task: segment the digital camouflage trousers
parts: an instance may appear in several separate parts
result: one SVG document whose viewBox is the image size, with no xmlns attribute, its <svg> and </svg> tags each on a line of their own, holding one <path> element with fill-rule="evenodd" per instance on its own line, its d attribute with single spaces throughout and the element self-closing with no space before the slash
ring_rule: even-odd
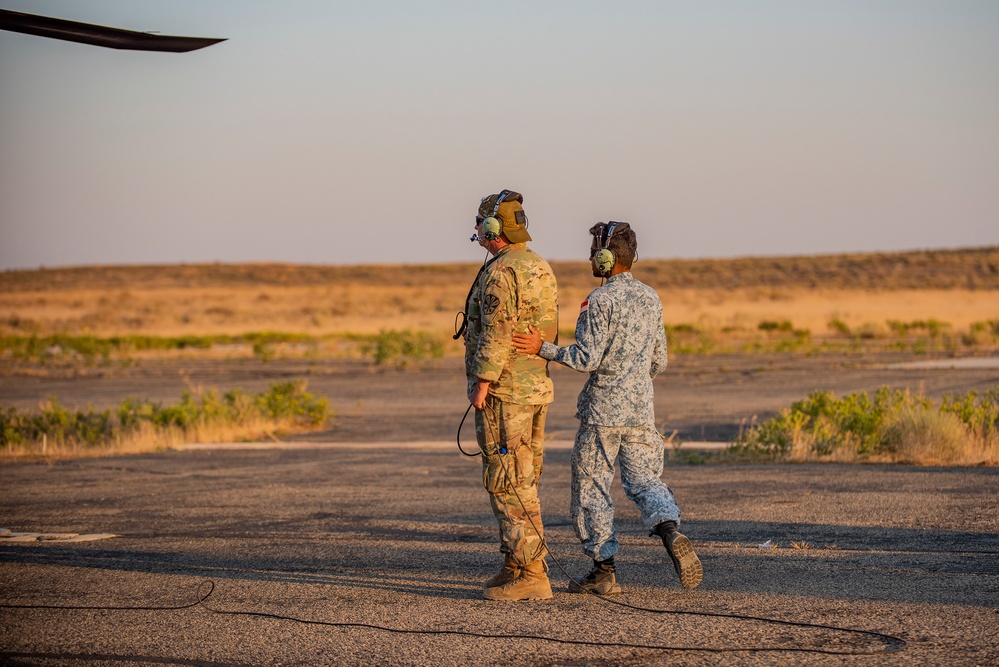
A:
<svg viewBox="0 0 999 667">
<path fill-rule="evenodd" d="M 664 441 L 654 426 L 638 427 L 609 427 L 586 424 L 581 424 L 577 432 L 571 458 L 571 489 L 570 512 L 575 531 L 582 544 L 584 552 L 593 560 L 607 560 L 618 552 L 618 542 L 614 525 L 614 505 L 611 493 L 615 458 L 620 462 L 622 487 L 628 499 L 637 505 L 646 528 L 650 529 L 662 521 L 671 520 L 679 522 L 680 512 L 672 492 L 660 478 L 664 465 Z"/>
<path fill-rule="evenodd" d="M 521 568 L 547 555 L 543 540 L 543 527 L 538 496 L 538 483 L 543 467 L 544 432 L 547 405 L 521 405 L 504 402 L 488 395 L 484 411 L 476 410 L 475 423 L 477 442 L 482 451 L 483 483 L 489 494 L 492 508 L 499 524 L 500 552 L 513 558 Z"/>
</svg>

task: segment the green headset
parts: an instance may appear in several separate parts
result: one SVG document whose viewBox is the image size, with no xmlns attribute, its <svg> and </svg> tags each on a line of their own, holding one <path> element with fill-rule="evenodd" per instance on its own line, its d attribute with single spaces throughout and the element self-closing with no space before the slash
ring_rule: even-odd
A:
<svg viewBox="0 0 999 667">
<path fill-rule="evenodd" d="M 495 211 L 492 216 L 485 218 L 482 222 L 483 237 L 487 240 L 496 240 L 502 235 L 502 222 L 495 216 Z"/>
<path fill-rule="evenodd" d="M 507 197 L 518 194 L 508 190 L 503 190 L 499 195 L 491 213 L 489 216 L 481 220 L 483 237 L 487 240 L 497 240 L 502 234 L 503 222 L 496 216 L 501 205 Z"/>
<path fill-rule="evenodd" d="M 616 263 L 617 259 L 613 251 L 609 249 L 609 243 L 611 238 L 616 231 L 623 231 L 629 227 L 628 223 L 609 221 L 607 224 L 599 223 L 596 237 L 600 243 L 600 247 L 593 256 L 594 266 L 603 277 L 609 276 Z"/>
</svg>

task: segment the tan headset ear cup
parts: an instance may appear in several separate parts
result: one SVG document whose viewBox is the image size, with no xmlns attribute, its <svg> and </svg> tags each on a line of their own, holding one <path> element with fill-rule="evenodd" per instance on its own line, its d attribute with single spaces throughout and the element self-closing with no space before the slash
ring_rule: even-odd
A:
<svg viewBox="0 0 999 667">
<path fill-rule="evenodd" d="M 598 250 L 594 256 L 594 264 L 598 271 L 603 275 L 609 274 L 613 268 L 616 262 L 616 260 L 613 252 L 606 248 Z"/>
<path fill-rule="evenodd" d="M 502 224 L 498 218 L 491 216 L 482 220 L 482 227 L 483 237 L 489 240 L 494 240 L 499 238 L 502 232 Z"/>
</svg>

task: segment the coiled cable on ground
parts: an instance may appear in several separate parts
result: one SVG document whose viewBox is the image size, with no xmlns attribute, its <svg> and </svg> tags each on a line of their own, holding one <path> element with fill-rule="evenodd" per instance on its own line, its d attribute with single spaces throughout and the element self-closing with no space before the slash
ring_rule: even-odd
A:
<svg viewBox="0 0 999 667">
<path fill-rule="evenodd" d="M 601 602 L 645 613 L 679 615 L 732 619 L 803 628 L 820 629 L 865 636 L 883 641 L 887 644 L 883 649 L 866 651 L 862 650 L 840 650 L 798 647 L 773 647 L 729 648 L 722 649 L 710 648 L 675 647 L 644 645 L 640 647 L 679 651 L 700 650 L 715 652 L 757 651 L 788 652 L 802 652 L 835 655 L 867 655 L 896 652 L 906 648 L 907 642 L 903 639 L 893 635 L 874 631 L 821 624 L 791 621 L 766 617 L 726 612 L 711 612 L 643 607 L 597 594 L 582 586 L 580 582 L 571 575 L 550 549 L 543 532 L 534 522 L 518 492 L 516 486 L 501 455 L 498 461 L 508 482 L 536 533 L 541 537 L 542 549 L 547 552 L 559 570 L 583 591 Z M 495 441 L 499 441 L 489 419 L 483 419 Z M 459 450 L 460 448 L 460 429 L 459 425 Z M 625 644 L 612 644 L 620 647 Z"/>
<path fill-rule="evenodd" d="M 794 626 L 825 629 L 872 636 L 892 644 L 881 650 L 837 650 L 806 647 L 781 647 L 759 646 L 737 647 L 686 646 L 614 641 L 571 639 L 539 634 L 486 632 L 438 628 L 408 629 L 361 622 L 327 621 L 252 610 L 225 610 L 208 605 L 208 601 L 215 591 L 216 585 L 211 579 L 198 584 L 196 601 L 178 605 L 66 605 L 1 603 L 0 609 L 18 609 L 94 611 L 177 611 L 200 607 L 212 614 L 263 618 L 324 627 L 366 629 L 406 635 L 458 636 L 484 639 L 531 640 L 567 645 L 607 648 L 622 648 L 669 651 L 721 653 L 752 652 L 792 652 L 837 655 L 869 655 L 898 651 L 905 647 L 906 642 L 900 638 L 876 632 L 731 614 L 648 609 L 627 605 L 622 605 L 638 610 L 664 614 L 686 614 L 773 622 Z"/>
<path fill-rule="evenodd" d="M 769 652 L 822 654 L 843 656 L 884 654 L 901 651 L 907 647 L 907 642 L 898 636 L 869 630 L 733 613 L 642 607 L 596 594 L 583 588 L 591 597 L 601 602 L 644 613 L 663 615 L 679 615 L 747 621 L 810 629 L 819 629 L 875 639 L 885 644 L 881 649 L 846 649 L 842 650 L 804 646 L 687 646 L 615 641 L 572 639 L 539 634 L 487 632 L 437 628 L 407 629 L 368 623 L 341 621 L 326 621 L 252 610 L 226 610 L 207 604 L 216 589 L 215 581 L 207 580 L 198 584 L 196 600 L 188 603 L 175 605 L 68 605 L 0 603 L 0 609 L 26 609 L 68 611 L 178 611 L 200 607 L 213 614 L 264 618 L 323 627 L 367 629 L 397 634 L 416 635 L 456 636 L 489 639 L 542 641 L 556 644 L 602 648 L 620 648 L 682 652 L 727 653 Z M 546 539 L 542 536 L 542 546 L 560 571 L 571 581 L 576 581 L 557 557 L 552 554 Z M 504 460 L 500 456 L 500 464 L 519 501 L 523 505 Z M 461 449 L 459 425 L 458 447 L 465 456 L 477 456 Z M 543 535 L 531 518 L 532 525 L 539 535 Z M 470 410 L 470 405 L 461 424 Z"/>
</svg>

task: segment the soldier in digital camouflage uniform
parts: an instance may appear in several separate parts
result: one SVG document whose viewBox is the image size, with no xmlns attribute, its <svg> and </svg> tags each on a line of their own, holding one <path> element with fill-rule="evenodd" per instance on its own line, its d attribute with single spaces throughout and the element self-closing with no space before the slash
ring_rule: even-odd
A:
<svg viewBox="0 0 999 667">
<path fill-rule="evenodd" d="M 511 342 L 514 332 L 527 332 L 530 325 L 552 339 L 557 331 L 557 290 L 555 276 L 547 262 L 525 244 L 530 238 L 520 195 L 506 190 L 481 200 L 475 227 L 477 240 L 492 256 L 475 280 L 466 305 L 465 358 L 469 400 L 475 408 L 476 437 L 483 457 L 483 479 L 499 528 L 504 563 L 499 573 L 485 584 L 484 597 L 493 600 L 551 599 L 551 587 L 547 576 L 538 484 L 542 469 L 544 428 L 548 404 L 553 401 L 553 388 L 544 359 L 514 351 Z"/>
<path fill-rule="evenodd" d="M 661 481 L 664 458 L 664 440 L 655 427 L 652 379 L 667 368 L 667 353 L 661 300 L 653 289 L 634 278 L 630 270 L 637 253 L 637 239 L 627 223 L 596 224 L 589 232 L 594 236 L 590 254 L 594 277 L 609 278 L 583 301 L 577 322 L 574 345 L 559 347 L 540 331 L 514 335 L 515 348 L 591 374 L 578 399 L 576 416 L 580 421 L 572 454 L 571 517 L 585 553 L 594 560 L 593 570 L 579 582 L 571 581 L 569 592 L 620 593 L 613 562 L 619 547 L 613 523 L 614 508 L 611 493 L 615 459 L 620 460 L 622 485 L 627 497 L 637 505 L 650 535 L 660 536 L 684 588 L 695 588 L 702 579 L 702 567 L 688 539 L 678 532 L 680 512 L 670 489 Z"/>
</svg>

